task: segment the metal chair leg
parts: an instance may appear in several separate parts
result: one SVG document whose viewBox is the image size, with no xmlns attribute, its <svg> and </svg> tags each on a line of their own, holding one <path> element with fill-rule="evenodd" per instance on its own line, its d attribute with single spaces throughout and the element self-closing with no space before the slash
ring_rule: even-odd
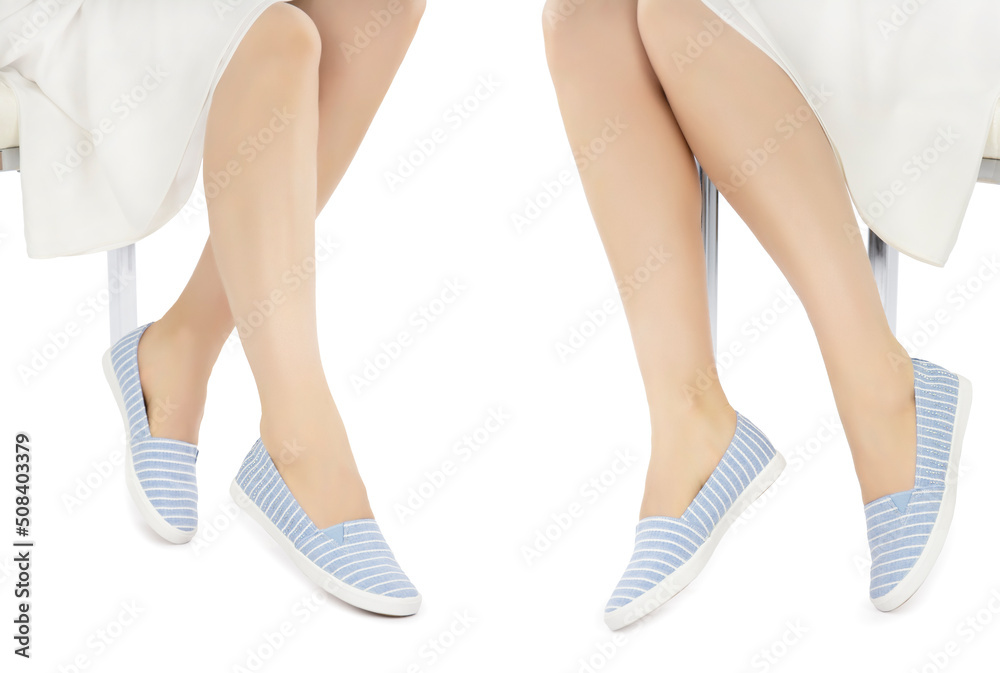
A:
<svg viewBox="0 0 1000 673">
<path fill-rule="evenodd" d="M 108 274 L 109 308 L 111 343 L 116 343 L 126 334 L 137 327 L 136 253 L 134 244 L 121 248 L 108 251 Z"/>
<path fill-rule="evenodd" d="M 897 313 L 898 281 L 899 252 L 885 243 L 873 232 L 869 230 L 869 245 L 868 249 L 869 257 L 876 283 L 890 327 L 896 333 Z"/>
<path fill-rule="evenodd" d="M 702 195 L 702 230 L 706 259 L 708 298 L 713 348 L 717 350 L 718 344 L 718 240 L 719 236 L 718 221 L 719 193 L 716 187 L 699 166 Z M 885 243 L 873 232 L 869 232 L 869 256 L 873 272 L 886 315 L 891 329 L 895 334 L 897 323 L 898 274 L 899 252 Z"/>
<path fill-rule="evenodd" d="M 20 170 L 20 155 L 19 148 L 15 147 L 16 148 L 8 148 L 0 149 L 0 171 L 16 170 Z"/>
<path fill-rule="evenodd" d="M 701 183 L 702 201 L 702 230 L 706 259 L 708 299 L 713 350 L 717 350 L 718 342 L 717 324 L 718 320 L 718 220 L 719 198 L 718 189 L 699 165 L 699 174 Z"/>
<path fill-rule="evenodd" d="M 1000 160 L 994 159 L 984 159 L 982 163 L 978 182 L 1000 185 Z"/>
</svg>

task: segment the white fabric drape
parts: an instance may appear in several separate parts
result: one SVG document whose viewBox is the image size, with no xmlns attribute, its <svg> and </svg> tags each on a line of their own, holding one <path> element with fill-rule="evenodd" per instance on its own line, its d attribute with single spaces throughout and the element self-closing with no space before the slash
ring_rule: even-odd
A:
<svg viewBox="0 0 1000 673">
<path fill-rule="evenodd" d="M 952 251 L 974 187 L 1000 92 L 1000 0 L 702 0 L 708 6 L 776 61 L 790 76 L 810 102 L 839 156 L 854 203 L 865 223 L 884 240 L 906 254 L 935 265 L 943 265 Z"/>
<path fill-rule="evenodd" d="M 130 244 L 157 230 L 181 209 L 193 190 L 200 167 L 208 107 L 217 81 L 247 29 L 265 8 L 281 0 L 0 0 L 0 78 L 16 92 L 20 115 L 21 177 L 28 254 L 33 257 L 50 257 L 100 251 Z"/>
</svg>

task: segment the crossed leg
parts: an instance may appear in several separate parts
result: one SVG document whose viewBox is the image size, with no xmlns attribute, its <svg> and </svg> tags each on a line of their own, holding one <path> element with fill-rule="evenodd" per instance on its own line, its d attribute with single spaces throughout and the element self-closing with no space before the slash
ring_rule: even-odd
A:
<svg viewBox="0 0 1000 673">
<path fill-rule="evenodd" d="M 153 435 L 197 442 L 210 372 L 239 317 L 248 318 L 255 301 L 267 299 L 277 289 L 285 298 L 278 312 L 252 333 L 239 335 L 258 386 L 262 406 L 261 435 L 288 486 L 319 527 L 372 516 L 364 487 L 355 465 L 346 433 L 323 374 L 316 327 L 315 279 L 310 276 L 291 286 L 284 274 L 314 256 L 316 214 L 326 204 L 353 158 L 413 38 L 423 10 L 423 1 L 350 0 L 336 3 L 302 0 L 293 5 L 276 5 L 265 11 L 242 42 L 215 93 L 206 136 L 205 167 L 207 174 L 234 159 L 240 142 L 272 123 L 272 109 L 286 107 L 294 117 L 260 156 L 209 202 L 210 236 L 197 266 L 176 303 L 146 331 L 139 345 L 139 364 Z M 356 30 L 388 7 L 395 8 L 379 34 L 362 49 L 352 49 Z"/>
</svg>

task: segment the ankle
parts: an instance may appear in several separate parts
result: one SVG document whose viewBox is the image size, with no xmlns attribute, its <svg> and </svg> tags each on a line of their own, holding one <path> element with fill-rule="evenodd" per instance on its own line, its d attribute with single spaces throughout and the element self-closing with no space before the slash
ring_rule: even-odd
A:
<svg viewBox="0 0 1000 673">
<path fill-rule="evenodd" d="M 736 412 L 724 397 L 720 399 L 701 398 L 685 408 L 651 410 L 652 447 L 654 458 L 659 451 L 702 453 L 709 450 L 713 453 L 722 452 L 727 448 L 736 428 Z"/>
<path fill-rule="evenodd" d="M 314 404 L 307 410 L 290 404 L 278 409 L 267 407 L 262 415 L 260 426 L 261 439 L 276 465 L 281 469 L 307 466 L 313 460 L 323 457 L 328 458 L 340 456 L 346 465 L 354 465 L 345 428 L 331 399 L 329 406 L 323 405 L 318 407 Z"/>
<path fill-rule="evenodd" d="M 339 522 L 373 517 L 366 490 L 350 449 L 344 429 L 335 407 L 329 412 L 312 408 L 301 414 L 302 408 L 290 405 L 284 409 L 267 408 L 261 422 L 261 438 L 280 475 L 317 527 L 324 528 Z"/>
<path fill-rule="evenodd" d="M 860 361 L 850 360 L 835 365 L 830 373 L 831 382 L 840 389 L 839 396 L 855 409 L 863 413 L 904 411 L 913 407 L 914 397 L 914 369 L 912 359 L 894 338 L 886 347 L 875 352 L 887 353 L 879 358 L 873 354 L 862 357 Z"/>
<path fill-rule="evenodd" d="M 142 335 L 139 346 L 139 354 L 148 368 L 153 370 L 164 369 L 171 371 L 174 379 L 184 380 L 190 387 L 200 390 L 207 390 L 208 381 L 215 363 L 221 350 L 199 333 L 186 327 L 176 327 L 161 320 L 151 324 Z"/>
<path fill-rule="evenodd" d="M 892 371 L 878 378 L 863 382 L 847 395 L 842 395 L 838 400 L 846 436 L 855 455 L 882 451 L 886 445 L 902 443 L 908 445 L 915 442 L 916 407 L 912 364 L 907 360 L 904 366 L 894 367 Z"/>
</svg>

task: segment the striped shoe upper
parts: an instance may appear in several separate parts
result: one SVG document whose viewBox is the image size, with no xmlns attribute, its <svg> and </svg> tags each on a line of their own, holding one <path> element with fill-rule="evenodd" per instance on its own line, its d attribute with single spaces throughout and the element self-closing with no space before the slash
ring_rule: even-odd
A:
<svg viewBox="0 0 1000 673">
<path fill-rule="evenodd" d="M 661 583 L 692 557 L 727 513 L 739 495 L 744 492 L 751 482 L 776 455 L 776 451 L 766 437 L 742 415 L 737 414 L 737 427 L 732 442 L 706 483 L 680 518 L 657 516 L 644 518 L 637 525 L 634 551 L 631 560 L 607 605 L 605 612 L 612 612 L 626 606 Z"/>
<path fill-rule="evenodd" d="M 959 381 L 957 376 L 938 366 L 922 360 L 913 359 L 917 424 L 917 457 L 915 489 L 885 496 L 869 503 L 865 507 L 872 561 L 870 593 L 872 600 L 886 595 L 910 572 L 923 552 L 939 514 L 944 495 L 958 403 Z"/>
<path fill-rule="evenodd" d="M 185 532 L 196 531 L 198 521 L 197 510 L 197 488 L 195 466 L 198 453 L 196 446 L 187 443 L 168 439 L 149 438 L 132 443 L 133 463 L 136 475 L 142 488 L 150 502 L 164 520 L 176 529 Z"/>
<path fill-rule="evenodd" d="M 411 598 L 419 596 L 417 591 L 397 562 L 377 523 L 371 519 L 353 520 L 324 529 L 319 529 L 301 507 L 281 477 L 262 441 L 258 439 L 244 461 L 235 482 L 293 545 L 315 565 L 344 583 L 366 592 L 393 598 Z"/>
<path fill-rule="evenodd" d="M 124 400 L 129 435 L 128 443 L 136 476 L 146 496 L 159 515 L 171 526 L 183 532 L 193 532 L 197 527 L 197 488 L 195 470 L 198 450 L 195 445 L 183 441 L 151 437 L 145 401 L 139 378 L 137 351 L 139 341 L 149 324 L 137 328 L 122 338 L 111 350 L 112 366 Z"/>
</svg>

